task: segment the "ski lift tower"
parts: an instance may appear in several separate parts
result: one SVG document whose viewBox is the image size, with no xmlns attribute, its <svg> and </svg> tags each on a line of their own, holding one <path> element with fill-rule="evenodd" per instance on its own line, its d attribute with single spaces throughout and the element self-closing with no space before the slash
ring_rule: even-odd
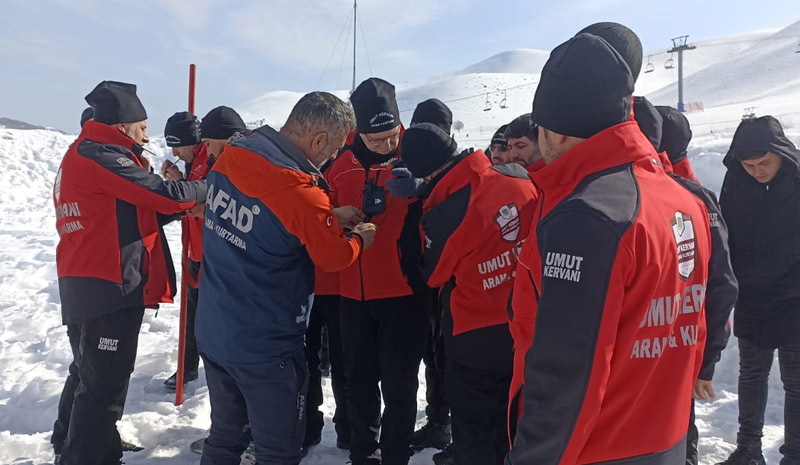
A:
<svg viewBox="0 0 800 465">
<path fill-rule="evenodd" d="M 688 35 L 671 39 L 673 43 L 673 48 L 667 51 L 670 53 L 678 53 L 678 71 L 679 77 L 678 84 L 679 92 L 677 109 L 681 112 L 685 112 L 685 108 L 683 100 L 683 52 L 696 49 L 696 45 L 687 45 Z"/>
</svg>

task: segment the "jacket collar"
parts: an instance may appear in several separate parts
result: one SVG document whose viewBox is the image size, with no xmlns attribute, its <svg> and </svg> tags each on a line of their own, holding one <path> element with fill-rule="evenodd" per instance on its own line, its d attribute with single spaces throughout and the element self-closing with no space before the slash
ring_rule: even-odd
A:
<svg viewBox="0 0 800 465">
<path fill-rule="evenodd" d="M 545 194 L 563 191 L 565 195 L 573 190 L 574 186 L 587 176 L 618 165 L 635 162 L 649 158 L 654 164 L 659 165 L 658 156 L 650 143 L 642 133 L 635 121 L 629 121 L 611 127 L 586 140 L 565 153 L 552 163 L 537 171 L 529 173 L 536 184 Z"/>
<path fill-rule="evenodd" d="M 115 145 L 123 147 L 129 150 L 138 156 L 141 154 L 142 149 L 140 145 L 132 139 L 111 126 L 91 120 L 85 123 L 78 139 L 87 139 L 98 143 Z"/>
<path fill-rule="evenodd" d="M 249 136 L 238 139 L 231 145 L 240 147 L 258 154 L 277 166 L 307 174 L 311 177 L 314 184 L 328 190 L 328 185 L 317 167 L 313 165 L 302 151 L 277 131 L 266 124 L 256 130 Z"/>
</svg>

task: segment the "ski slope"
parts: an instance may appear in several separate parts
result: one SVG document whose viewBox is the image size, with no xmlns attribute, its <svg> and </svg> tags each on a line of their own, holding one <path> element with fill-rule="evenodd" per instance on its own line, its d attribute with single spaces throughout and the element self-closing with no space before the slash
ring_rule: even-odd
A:
<svg viewBox="0 0 800 465">
<path fill-rule="evenodd" d="M 746 109 L 753 107 L 757 115 L 773 114 L 788 128 L 800 125 L 800 52 L 800 20 L 769 28 L 742 34 L 690 42 L 698 47 L 684 54 L 684 103 L 702 103 L 704 112 L 691 112 L 687 115 L 697 136 L 733 133 Z M 455 119 L 464 122 L 464 129 L 453 135 L 462 146 L 486 147 L 495 130 L 515 117 L 531 111 L 533 98 L 540 72 L 550 52 L 523 49 L 501 53 L 457 72 L 397 86 L 397 97 L 403 121 L 408 125 L 416 103 L 435 96 L 449 105 Z M 646 52 L 643 69 L 636 86 L 636 95 L 646 95 L 654 104 L 677 106 L 678 59 L 674 56 L 674 69 L 663 67 L 669 55 L 662 49 Z M 279 91 L 267 93 L 238 107 L 246 121 L 263 121 L 280 127 L 295 101 L 303 94 Z M 350 92 L 341 89 L 335 94 L 346 99 Z M 652 72 L 645 73 L 648 57 L 654 68 Z M 504 96 L 507 108 L 500 108 Z"/>
<path fill-rule="evenodd" d="M 75 137 L 53 131 L 0 129 L 0 261 L 0 386 L 0 464 L 37 465 L 53 461 L 49 439 L 63 382 L 72 359 L 65 329 L 61 324 L 55 262 L 56 234 L 51 189 L 61 158 Z M 689 114 L 697 134 L 688 151 L 699 179 L 718 192 L 725 171 L 721 161 L 745 106 L 755 106 L 757 115 L 770 111 L 780 115 L 794 144 L 800 144 L 800 54 L 794 54 L 785 36 L 800 33 L 800 22 L 771 29 L 697 43 L 699 50 L 687 54 L 687 94 L 704 101 L 706 112 Z M 174 395 L 164 392 L 161 382 L 176 369 L 178 313 L 177 305 L 163 305 L 157 316 L 148 310 L 142 326 L 136 368 L 132 377 L 125 414 L 118 425 L 123 438 L 146 447 L 142 452 L 125 454 L 125 462 L 131 465 L 163 463 L 171 465 L 196 464 L 200 458 L 188 450 L 189 443 L 204 435 L 210 424 L 208 394 L 201 367 L 200 380 L 188 384 L 183 406 L 173 406 Z M 518 115 L 529 111 L 545 52 L 530 50 L 504 53 L 452 74 L 398 86 L 398 101 L 406 124 L 416 103 L 433 96 L 447 102 L 465 128 L 454 135 L 462 146 L 485 146 L 495 129 Z M 708 465 L 724 459 L 733 450 L 737 428 L 737 403 L 738 349 L 733 338 L 715 373 L 716 401 L 697 404 L 701 463 Z M 262 121 L 279 128 L 301 93 L 271 92 L 237 107 L 247 122 Z M 783 431 L 783 394 L 776 363 L 771 376 L 763 449 L 768 463 L 778 463 Z M 321 444 L 312 449 L 304 464 L 340 465 L 347 460 L 347 452 L 336 449 L 331 419 L 334 404 L 328 379 L 324 380 L 326 424 Z M 642 76 L 638 88 L 658 103 L 671 103 L 674 81 L 663 68 Z M 154 152 L 154 166 L 169 156 L 163 139 L 157 138 L 147 146 Z M 166 229 L 176 264 L 180 253 L 179 228 L 173 224 Z M 427 450 L 412 457 L 411 465 L 429 464 L 433 450 Z M 424 376 L 420 376 L 418 419 L 424 418 Z M 337 95 L 345 99 L 349 92 L 340 90 Z M 492 109 L 484 111 L 487 99 Z"/>
</svg>

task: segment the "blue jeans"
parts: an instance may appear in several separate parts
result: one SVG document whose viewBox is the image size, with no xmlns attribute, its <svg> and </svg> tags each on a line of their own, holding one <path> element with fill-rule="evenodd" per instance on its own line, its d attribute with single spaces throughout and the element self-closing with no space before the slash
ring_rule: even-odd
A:
<svg viewBox="0 0 800 465">
<path fill-rule="evenodd" d="M 742 338 L 738 339 L 740 354 L 740 371 L 738 387 L 739 393 L 739 420 L 740 428 L 737 437 L 737 446 L 760 450 L 762 445 L 761 440 L 768 395 L 768 380 L 776 349 L 763 349 Z M 779 366 L 785 393 L 785 401 L 784 416 L 785 434 L 784 445 L 779 449 L 783 456 L 781 465 L 800 464 L 800 343 L 778 347 Z"/>
<path fill-rule="evenodd" d="M 255 454 L 258 465 L 297 465 L 301 459 L 301 447 L 305 432 L 305 399 L 308 381 L 308 375 L 304 351 L 302 350 L 292 356 L 259 364 L 241 364 L 221 363 L 201 352 L 208 384 L 212 422 L 209 436 L 205 441 L 201 465 L 239 465 L 241 455 L 248 446 L 251 434 L 255 444 Z"/>
</svg>

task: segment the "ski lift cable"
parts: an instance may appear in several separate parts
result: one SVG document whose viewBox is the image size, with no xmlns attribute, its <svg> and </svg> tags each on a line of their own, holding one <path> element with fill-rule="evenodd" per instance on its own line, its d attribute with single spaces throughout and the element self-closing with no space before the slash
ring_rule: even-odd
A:
<svg viewBox="0 0 800 465">
<path fill-rule="evenodd" d="M 482 92 L 479 94 L 471 95 L 448 100 L 441 102 L 446 104 L 451 103 L 472 99 L 480 97 L 484 97 L 488 94 L 486 92 Z M 508 87 L 502 89 L 498 89 L 498 91 L 504 91 L 527 87 L 537 85 L 539 82 L 535 82 L 531 83 L 527 83 Z M 414 107 L 410 109 L 405 109 L 400 111 L 400 113 L 410 112 L 414 111 Z"/>
<path fill-rule="evenodd" d="M 373 76 L 373 74 L 367 46 L 366 37 L 364 32 L 363 23 L 361 19 L 363 13 L 362 11 L 362 15 L 358 17 L 358 25 L 361 31 L 362 39 L 363 44 L 367 60 L 368 66 L 370 72 L 370 76 Z"/>
<path fill-rule="evenodd" d="M 780 40 L 795 39 L 800 38 L 800 34 L 794 35 L 785 35 L 777 37 L 765 37 L 757 40 L 749 39 L 722 40 L 710 39 L 702 39 L 694 42 L 703 48 L 723 46 L 733 44 L 750 44 L 755 45 L 762 42 Z M 664 54 L 669 54 L 669 48 L 652 50 L 649 55 L 654 56 L 658 56 Z M 714 41 L 706 44 L 704 41 Z"/>
<path fill-rule="evenodd" d="M 347 50 L 346 46 L 342 48 L 342 53 L 338 75 L 337 74 L 336 88 L 339 88 L 339 83 L 341 78 L 341 74 L 345 57 Z M 348 21 L 346 27 L 347 32 L 345 38 L 345 44 L 347 44 L 349 39 L 349 33 L 350 29 L 349 26 L 350 18 L 352 18 L 352 14 L 348 17 Z"/>
<path fill-rule="evenodd" d="M 320 88 L 322 81 L 327 70 L 339 44 L 343 35 L 349 24 L 350 18 L 353 15 L 351 10 L 348 16 L 336 42 L 331 52 L 317 84 L 317 88 Z"/>
</svg>

